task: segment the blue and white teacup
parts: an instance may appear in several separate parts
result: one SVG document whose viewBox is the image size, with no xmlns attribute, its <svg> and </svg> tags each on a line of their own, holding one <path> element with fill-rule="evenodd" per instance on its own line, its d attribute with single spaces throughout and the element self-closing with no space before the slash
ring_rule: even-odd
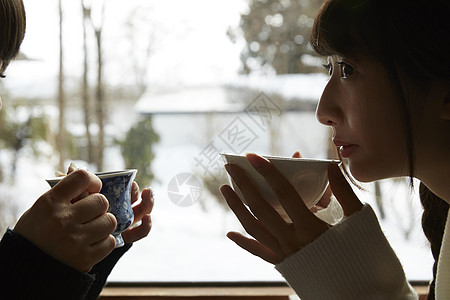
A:
<svg viewBox="0 0 450 300">
<path fill-rule="evenodd" d="M 112 234 L 116 240 L 116 248 L 124 246 L 124 242 L 121 233 L 128 229 L 133 222 L 134 218 L 131 202 L 131 190 L 133 181 L 137 173 L 137 169 L 128 169 L 130 170 L 103 172 L 94 173 L 102 180 L 102 188 L 100 192 L 102 194 L 106 197 L 109 202 L 108 212 L 112 213 L 117 218 L 117 226 L 115 230 Z M 46 180 L 49 184 L 52 187 L 58 183 L 63 177 L 59 177 Z"/>
</svg>

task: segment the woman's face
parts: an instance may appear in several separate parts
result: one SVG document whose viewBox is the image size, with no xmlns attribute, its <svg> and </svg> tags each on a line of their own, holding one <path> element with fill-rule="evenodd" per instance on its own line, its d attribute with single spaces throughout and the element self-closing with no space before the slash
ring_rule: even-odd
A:
<svg viewBox="0 0 450 300">
<path fill-rule="evenodd" d="M 400 102 L 389 82 L 389 78 L 385 70 L 378 64 L 366 58 L 361 58 L 356 61 L 337 56 L 333 56 L 328 59 L 331 77 L 323 93 L 317 108 L 316 114 L 319 121 L 324 124 L 333 127 L 333 141 L 344 158 L 348 159 L 350 171 L 355 178 L 363 182 L 371 181 L 385 178 L 408 175 L 408 166 L 405 142 L 404 129 L 401 116 Z"/>
</svg>

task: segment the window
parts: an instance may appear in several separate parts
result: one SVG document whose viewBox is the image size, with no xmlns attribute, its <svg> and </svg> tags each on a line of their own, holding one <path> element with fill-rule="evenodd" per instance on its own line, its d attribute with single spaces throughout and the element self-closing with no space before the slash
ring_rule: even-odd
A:
<svg viewBox="0 0 450 300">
<path fill-rule="evenodd" d="M 108 280 L 118 282 L 281 282 L 283 278 L 268 264 L 240 249 L 224 236 L 228 230 L 242 230 L 240 225 L 224 204 L 216 188 L 227 181 L 218 152 L 254 153 L 289 156 L 299 149 L 305 157 L 328 158 L 329 131 L 315 120 L 314 109 L 327 79 L 327 74 L 318 73 L 314 57 L 305 54 L 300 60 L 307 73 L 291 75 L 291 63 L 277 66 L 285 75 L 275 75 L 274 66 L 262 63 L 261 57 L 249 54 L 243 68 L 239 57 L 245 45 L 239 25 L 241 14 L 251 14 L 245 1 L 160 1 L 104 1 L 104 15 L 99 2 L 92 2 L 92 21 L 86 21 L 88 77 L 91 112 L 95 105 L 97 54 L 94 30 L 102 31 L 105 138 L 106 146 L 103 153 L 103 169 L 118 169 L 126 167 L 116 140 L 122 140 L 130 128 L 140 119 L 151 118 L 154 131 L 159 135 L 159 141 L 144 141 L 143 147 L 152 147 L 155 155 L 150 167 L 154 177 L 151 185 L 157 200 L 152 214 L 153 230 L 147 238 L 136 243 L 118 263 Z M 2 86 L 4 110 L 21 127 L 33 118 L 41 120 L 45 126 L 35 128 L 37 137 L 24 140 L 24 146 L 16 151 L 3 140 L 1 152 L 3 211 L 5 216 L 17 217 L 48 189 L 44 179 L 52 176 L 59 162 L 54 140 L 58 131 L 57 81 L 58 69 L 58 13 L 56 0 L 37 1 L 25 0 L 28 18 L 28 30 L 21 52 L 28 58 L 12 62 Z M 362 200 L 372 203 L 379 214 L 383 228 L 402 262 L 409 280 L 428 280 L 431 276 L 432 258 L 420 228 L 420 206 L 408 191 L 408 183 L 403 180 L 390 180 L 367 186 L 367 192 L 359 192 Z M 63 1 L 63 38 L 66 109 L 65 123 L 68 131 L 66 166 L 72 159 L 80 166 L 95 170 L 96 164 L 87 160 L 88 145 L 82 107 L 83 23 L 80 4 L 76 1 Z M 279 47 L 256 42 L 250 43 L 249 49 L 255 52 L 263 49 L 274 57 L 276 52 L 285 53 L 295 46 L 287 40 Z M 272 28 L 280 28 L 286 20 L 278 13 L 266 19 L 258 38 L 264 41 Z M 92 113 L 89 128 L 94 144 L 100 132 Z M 302 14 L 297 23 L 310 28 L 312 18 Z M 297 34 L 294 40 L 298 44 L 307 43 L 307 38 Z M 254 72 L 250 75 L 238 75 L 241 69 Z M 149 164 L 133 166 L 143 172 Z M 6 201 L 7 195 L 14 195 L 16 202 Z"/>
</svg>

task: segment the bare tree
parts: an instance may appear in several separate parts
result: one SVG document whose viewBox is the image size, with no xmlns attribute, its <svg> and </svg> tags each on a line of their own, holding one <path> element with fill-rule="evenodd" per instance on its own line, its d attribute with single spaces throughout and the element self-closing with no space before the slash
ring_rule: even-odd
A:
<svg viewBox="0 0 450 300">
<path fill-rule="evenodd" d="M 103 25 L 102 25 L 94 29 L 96 38 L 97 46 L 97 75 L 96 98 L 96 111 L 97 121 L 99 129 L 98 137 L 97 154 L 97 167 L 100 172 L 103 168 L 103 154 L 105 146 L 104 120 L 104 109 L 105 101 L 103 83 L 103 70 L 102 47 L 102 29 Z"/>
<path fill-rule="evenodd" d="M 59 117 L 58 128 L 59 130 L 57 136 L 56 143 L 59 154 L 59 160 L 58 169 L 63 171 L 66 153 L 65 128 L 65 104 L 64 81 L 64 68 L 63 58 L 64 60 L 63 51 L 63 31 L 62 33 L 63 25 L 63 21 L 62 0 L 58 0 L 59 18 L 59 67 L 58 90 L 58 97 Z"/>
<path fill-rule="evenodd" d="M 158 42 L 157 40 L 156 27 L 152 21 L 149 21 L 148 15 L 152 13 L 148 7 L 140 5 L 133 10 L 129 16 L 125 25 L 127 32 L 126 36 L 129 40 L 130 50 L 130 58 L 132 65 L 134 75 L 137 89 L 137 98 L 140 98 L 145 92 L 148 86 L 147 81 L 148 65 L 154 45 Z M 142 32 L 147 30 L 145 40 L 141 39 L 137 32 Z"/>
<path fill-rule="evenodd" d="M 84 54 L 83 63 L 82 91 L 83 112 L 84 116 L 85 129 L 87 144 L 87 159 L 89 163 L 93 163 L 93 146 L 92 139 L 89 128 L 90 126 L 90 105 L 88 73 L 88 58 L 87 35 L 87 30 L 90 13 L 90 9 L 85 7 L 84 0 L 81 0 L 81 5 L 83 16 L 83 20 L 82 24 L 83 26 L 83 56 Z"/>
<path fill-rule="evenodd" d="M 97 50 L 97 80 L 95 96 L 95 114 L 98 127 L 97 146 L 96 148 L 95 163 L 99 172 L 103 169 L 103 155 L 105 146 L 104 117 L 105 95 L 104 90 L 103 77 L 102 36 L 104 15 L 105 1 L 101 1 L 100 14 L 98 22 L 94 22 L 92 15 L 92 6 L 88 8 L 82 3 L 84 8 L 83 13 L 86 13 L 86 18 L 89 19 L 95 34 Z"/>
</svg>

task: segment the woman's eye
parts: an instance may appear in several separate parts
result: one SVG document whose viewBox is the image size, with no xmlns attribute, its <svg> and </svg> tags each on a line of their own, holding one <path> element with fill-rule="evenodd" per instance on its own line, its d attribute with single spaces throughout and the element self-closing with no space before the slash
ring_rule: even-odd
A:
<svg viewBox="0 0 450 300">
<path fill-rule="evenodd" d="M 329 75 L 330 76 L 331 76 L 333 71 L 332 64 L 330 63 L 326 64 L 321 65 L 327 70 L 327 71 Z"/>
<path fill-rule="evenodd" d="M 338 62 L 338 63 L 340 66 L 341 78 L 345 79 L 353 75 L 354 71 L 353 67 L 348 64 L 344 62 Z"/>
</svg>

